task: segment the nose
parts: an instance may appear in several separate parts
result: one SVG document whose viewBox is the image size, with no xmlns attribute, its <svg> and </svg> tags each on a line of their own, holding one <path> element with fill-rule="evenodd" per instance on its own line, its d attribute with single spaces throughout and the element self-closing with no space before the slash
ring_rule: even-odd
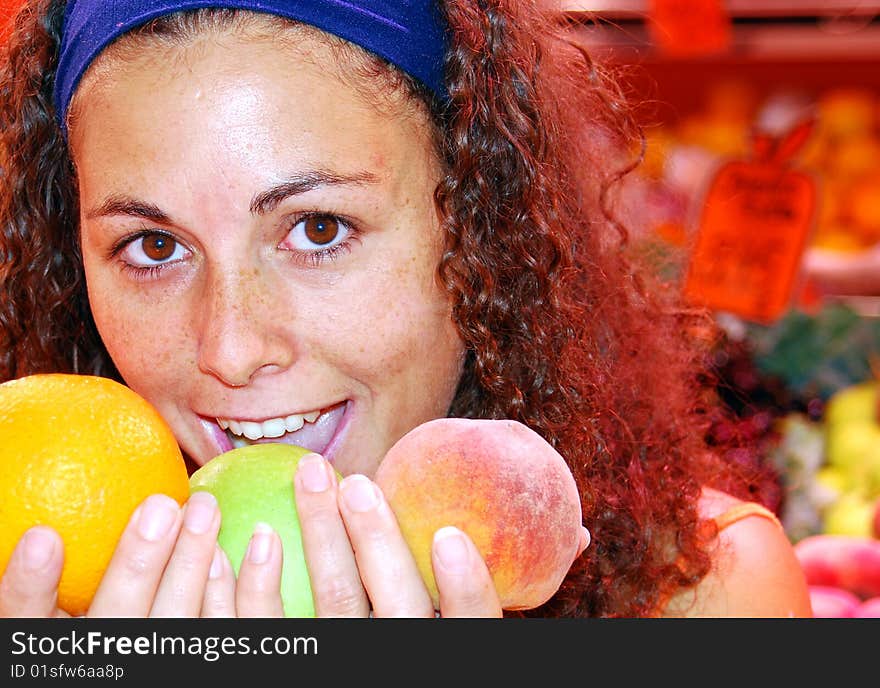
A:
<svg viewBox="0 0 880 688">
<path fill-rule="evenodd" d="M 223 271 L 205 280 L 202 292 L 198 349 L 198 364 L 201 371 L 215 377 L 230 387 L 243 387 L 257 376 L 288 368 L 295 359 L 294 345 L 287 335 L 283 323 L 292 321 L 291 304 L 286 304 L 282 313 L 279 308 L 283 305 L 277 301 L 279 292 L 259 269 L 233 273 Z"/>
</svg>

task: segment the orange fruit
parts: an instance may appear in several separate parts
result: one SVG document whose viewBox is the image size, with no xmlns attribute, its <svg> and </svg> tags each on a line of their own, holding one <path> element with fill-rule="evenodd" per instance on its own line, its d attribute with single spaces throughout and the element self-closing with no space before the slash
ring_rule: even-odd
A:
<svg viewBox="0 0 880 688">
<path fill-rule="evenodd" d="M 124 385 L 106 378 L 69 374 L 36 374 L 0 384 L 0 575 L 4 571 L 16 543 L 27 529 L 38 524 L 50 526 L 62 536 L 65 558 L 59 589 L 58 607 L 75 616 L 85 614 L 123 530 L 136 507 L 149 495 L 163 492 L 183 504 L 189 494 L 188 475 L 184 459 L 171 430 L 155 409 L 144 399 Z"/>
</svg>

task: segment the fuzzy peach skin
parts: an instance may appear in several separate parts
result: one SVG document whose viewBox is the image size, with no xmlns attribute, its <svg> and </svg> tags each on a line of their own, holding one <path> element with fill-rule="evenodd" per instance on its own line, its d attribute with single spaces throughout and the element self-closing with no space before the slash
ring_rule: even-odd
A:
<svg viewBox="0 0 880 688">
<path fill-rule="evenodd" d="M 431 546 L 434 533 L 441 527 L 452 525 L 467 533 L 483 556 L 494 581 L 503 610 L 531 609 L 547 601 L 558 589 L 578 553 L 582 522 L 581 503 L 573 476 L 561 455 L 537 433 L 517 421 L 446 418 L 426 422 L 406 434 L 389 450 L 374 477 L 395 514 L 433 600 L 435 608 L 439 608 L 439 597 L 431 565 Z"/>
</svg>

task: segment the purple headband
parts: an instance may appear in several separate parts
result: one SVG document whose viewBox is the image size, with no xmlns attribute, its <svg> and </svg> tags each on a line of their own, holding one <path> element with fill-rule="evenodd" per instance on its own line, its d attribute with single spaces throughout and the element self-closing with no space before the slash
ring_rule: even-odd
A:
<svg viewBox="0 0 880 688">
<path fill-rule="evenodd" d="M 182 10 L 213 7 L 243 9 L 267 13 L 309 24 L 356 44 L 380 56 L 421 82 L 438 97 L 445 98 L 443 67 L 446 48 L 446 31 L 433 0 L 244 0 L 234 1 L 184 0 L 69 0 L 66 7 L 60 52 L 55 80 L 54 97 L 57 120 L 66 134 L 66 114 L 73 92 L 90 64 L 105 47 L 122 34 L 155 18 Z"/>
</svg>

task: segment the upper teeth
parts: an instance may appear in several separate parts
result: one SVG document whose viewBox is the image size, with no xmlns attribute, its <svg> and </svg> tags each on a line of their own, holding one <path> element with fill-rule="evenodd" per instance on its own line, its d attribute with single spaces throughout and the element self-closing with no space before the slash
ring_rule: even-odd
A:
<svg viewBox="0 0 880 688">
<path fill-rule="evenodd" d="M 299 430 L 305 422 L 315 422 L 321 412 L 317 410 L 303 414 L 294 414 L 281 418 L 273 418 L 260 422 L 244 421 L 222 418 L 217 418 L 217 422 L 222 429 L 231 431 L 236 436 L 243 436 L 251 440 L 255 440 L 263 438 L 277 438 L 288 432 Z"/>
</svg>

